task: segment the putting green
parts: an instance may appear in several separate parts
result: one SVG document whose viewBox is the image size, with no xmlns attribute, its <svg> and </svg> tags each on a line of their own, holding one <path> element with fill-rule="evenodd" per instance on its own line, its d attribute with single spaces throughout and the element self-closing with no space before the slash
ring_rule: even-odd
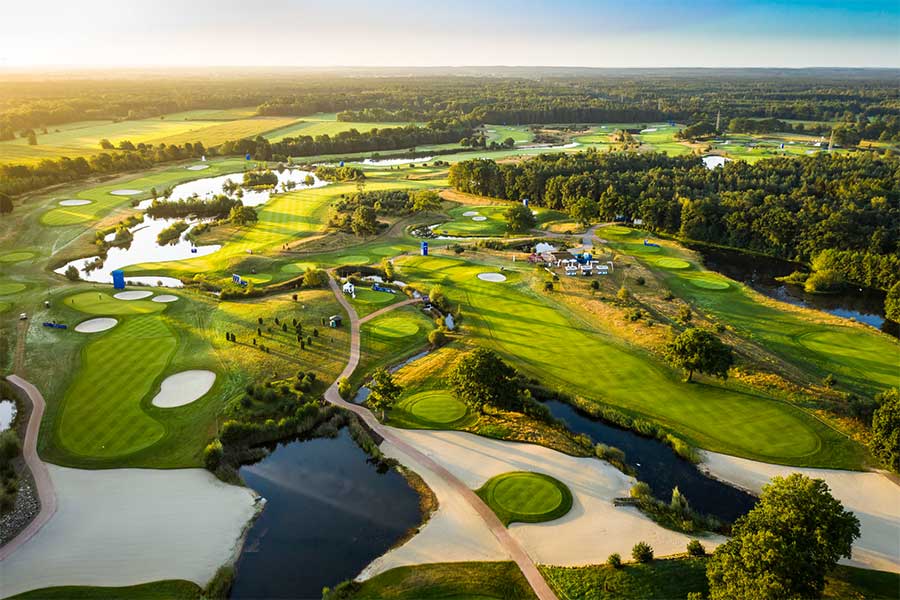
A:
<svg viewBox="0 0 900 600">
<path fill-rule="evenodd" d="M 687 261 L 670 257 L 663 257 L 655 260 L 654 263 L 661 268 L 672 269 L 687 269 L 692 265 Z"/>
<path fill-rule="evenodd" d="M 0 255 L 0 262 L 7 263 L 13 263 L 22 261 L 30 259 L 36 256 L 35 252 L 23 251 L 15 251 Z"/>
<path fill-rule="evenodd" d="M 96 292 L 82 292 L 67 297 L 63 301 L 65 305 L 84 313 L 96 315 L 133 315 L 160 312 L 165 309 L 166 304 L 152 301 L 148 299 L 144 300 L 133 300 L 129 301 L 116 299 L 106 293 Z"/>
<path fill-rule="evenodd" d="M 693 277 L 689 279 L 690 283 L 696 287 L 708 290 L 727 290 L 730 286 L 728 283 L 712 276 L 702 276 L 698 277 Z"/>
<path fill-rule="evenodd" d="M 607 233 L 612 235 L 623 236 L 629 235 L 633 232 L 630 228 L 614 225 L 612 226 L 604 227 L 598 230 L 598 233 Z"/>
<path fill-rule="evenodd" d="M 642 244 L 633 244 L 630 250 L 636 253 L 646 254 L 650 254 L 659 253 L 661 250 L 661 248 L 657 246 L 650 246 L 646 245 Z"/>
<path fill-rule="evenodd" d="M 448 392 L 441 390 L 433 390 L 416 394 L 404 402 L 406 410 L 422 420 L 437 424 L 448 424 L 458 420 L 467 414 L 467 406 Z"/>
<path fill-rule="evenodd" d="M 414 335 L 419 332 L 419 325 L 410 319 L 398 316 L 392 316 L 387 318 L 378 320 L 372 327 L 372 332 L 374 335 L 393 338 L 406 337 Z"/>
<path fill-rule="evenodd" d="M 259 284 L 266 283 L 272 280 L 272 274 L 263 273 L 261 274 L 254 274 L 243 276 L 243 280 L 244 279 L 255 284 Z"/>
<path fill-rule="evenodd" d="M 490 479 L 475 492 L 490 506 L 505 525 L 515 522 L 538 523 L 557 519 L 569 512 L 572 505 L 572 495 L 567 486 L 554 478 L 540 473 L 519 471 L 501 474 Z"/>
<path fill-rule="evenodd" d="M 339 256 L 336 260 L 341 263 L 347 265 L 361 265 L 370 263 L 370 258 L 368 256 L 360 255 L 346 255 L 344 256 Z"/>
<path fill-rule="evenodd" d="M 316 269 L 317 267 L 316 263 L 306 262 L 298 262 L 296 263 L 292 263 L 286 264 L 281 267 L 281 271 L 285 273 L 300 274 L 305 272 L 310 269 Z"/>
<path fill-rule="evenodd" d="M 24 284 L 16 282 L 0 282 L 0 296 L 6 295 L 10 295 L 15 294 L 24 290 L 27 286 Z"/>
</svg>

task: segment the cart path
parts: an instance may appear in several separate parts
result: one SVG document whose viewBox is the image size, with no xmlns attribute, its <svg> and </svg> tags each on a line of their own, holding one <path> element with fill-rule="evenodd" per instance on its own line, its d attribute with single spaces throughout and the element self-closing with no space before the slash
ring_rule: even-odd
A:
<svg viewBox="0 0 900 600">
<path fill-rule="evenodd" d="M 556 596 L 522 546 L 510 534 L 491 509 L 470 489 L 461 481 L 432 459 L 395 435 L 390 429 L 379 422 L 369 410 L 361 406 L 344 401 L 338 392 L 338 384 L 336 380 L 325 392 L 325 398 L 328 402 L 355 413 L 375 432 L 400 450 L 416 462 L 439 476 L 475 510 L 504 549 L 516 563 L 540 600 L 557 600 Z M 349 361 L 338 379 L 350 377 L 358 365 L 360 354 L 360 320 L 351 304 L 347 300 L 335 280 L 330 277 L 329 284 L 334 294 L 349 315 L 351 327 L 351 344 Z M 408 301 L 386 307 L 367 316 L 367 319 L 412 303 Z"/>
<path fill-rule="evenodd" d="M 401 302 L 390 305 L 377 310 L 359 319 L 359 323 L 360 325 L 367 322 L 395 309 L 417 303 L 423 300 L 420 298 L 410 298 Z M 355 317 L 355 310 L 353 314 Z"/>
<path fill-rule="evenodd" d="M 10 384 L 28 396 L 32 405 L 32 409 L 26 431 L 23 449 L 23 458 L 31 472 L 35 483 L 36 492 L 40 500 L 41 507 L 39 512 L 31 522 L 15 537 L 2 547 L 0 547 L 0 562 L 10 556 L 36 534 L 51 518 L 57 510 L 57 499 L 55 490 L 47 468 L 37 453 L 37 442 L 42 418 L 45 408 L 45 402 L 42 395 L 36 387 L 17 375 L 11 375 L 6 378 Z"/>
</svg>

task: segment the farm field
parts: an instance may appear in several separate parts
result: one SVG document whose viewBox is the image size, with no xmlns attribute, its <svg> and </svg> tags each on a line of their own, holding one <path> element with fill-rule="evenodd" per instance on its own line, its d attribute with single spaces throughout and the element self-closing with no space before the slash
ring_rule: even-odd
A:
<svg viewBox="0 0 900 600">
<path fill-rule="evenodd" d="M 863 326 L 850 324 L 845 320 L 767 300 L 744 285 L 701 267 L 697 259 L 674 243 L 661 241 L 661 248 L 643 246 L 643 233 L 623 228 L 603 228 L 612 248 L 634 255 L 661 274 L 674 293 L 733 327 L 736 333 L 761 344 L 785 360 L 809 371 L 814 380 L 819 381 L 830 373 L 843 384 L 865 394 L 871 394 L 900 384 L 900 377 L 895 360 L 898 352 L 898 343 L 886 335 Z"/>
<path fill-rule="evenodd" d="M 497 283 L 482 281 L 475 276 L 490 267 L 444 257 L 412 257 L 399 260 L 400 276 L 415 281 L 443 285 L 452 301 L 468 306 L 467 322 L 472 329 L 471 338 L 478 343 L 495 349 L 518 368 L 548 385 L 556 386 L 596 402 L 608 403 L 655 421 L 686 437 L 691 444 L 753 459 L 795 465 L 824 465 L 858 469 L 862 457 L 857 446 L 798 408 L 757 394 L 714 383 L 683 384 L 677 374 L 654 358 L 601 331 L 530 288 L 527 272 L 506 270 L 507 281 Z"/>
</svg>

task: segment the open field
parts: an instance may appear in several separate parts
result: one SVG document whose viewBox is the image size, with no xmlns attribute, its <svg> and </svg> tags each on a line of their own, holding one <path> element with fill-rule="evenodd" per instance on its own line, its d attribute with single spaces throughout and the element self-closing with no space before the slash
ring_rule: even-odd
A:
<svg viewBox="0 0 900 600">
<path fill-rule="evenodd" d="M 507 526 L 513 522 L 536 523 L 554 520 L 568 513 L 572 506 L 572 495 L 567 486 L 552 477 L 540 473 L 526 472 L 509 472 L 492 477 L 476 492 Z"/>
<path fill-rule="evenodd" d="M 860 467 L 861 455 L 858 447 L 802 410 L 788 404 L 717 383 L 684 384 L 676 373 L 647 353 L 630 346 L 569 313 L 550 298 L 530 289 L 530 271 L 505 271 L 509 279 L 503 283 L 483 282 L 476 275 L 491 268 L 445 257 L 412 257 L 399 261 L 401 279 L 443 285 L 452 301 L 466 306 L 466 322 L 474 342 L 494 348 L 518 368 L 544 382 L 592 400 L 607 403 L 654 420 L 686 437 L 693 445 L 755 459 L 801 465 Z"/>
<path fill-rule="evenodd" d="M 660 275 L 676 295 L 687 300 L 704 312 L 711 314 L 734 329 L 736 333 L 762 345 L 783 359 L 808 371 L 817 382 L 832 372 L 841 384 L 867 395 L 900 384 L 900 372 L 897 368 L 898 343 L 888 336 L 872 329 L 815 311 L 802 309 L 767 299 L 742 284 L 703 268 L 695 256 L 674 243 L 663 241 L 660 248 L 643 246 L 643 233 L 620 228 L 614 230 L 608 227 L 603 229 L 612 248 L 636 256 L 652 268 L 661 266 Z M 681 268 L 672 269 L 672 263 Z"/>
</svg>

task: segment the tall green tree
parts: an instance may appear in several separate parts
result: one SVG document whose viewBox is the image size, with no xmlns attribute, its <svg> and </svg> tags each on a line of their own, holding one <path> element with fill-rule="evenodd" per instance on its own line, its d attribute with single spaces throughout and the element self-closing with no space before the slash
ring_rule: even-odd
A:
<svg viewBox="0 0 900 600">
<path fill-rule="evenodd" d="M 689 328 L 677 336 L 675 340 L 667 345 L 665 349 L 666 356 L 673 365 L 687 371 L 687 381 L 690 382 L 695 371 L 722 378 L 727 379 L 728 371 L 734 362 L 734 356 L 731 348 L 722 342 L 711 332 L 696 328 Z"/>
<path fill-rule="evenodd" d="M 370 393 L 367 399 L 367 403 L 372 407 L 381 411 L 382 421 L 385 417 L 385 411 L 393 406 L 399 398 L 404 388 L 395 382 L 392 374 L 387 369 L 381 368 L 375 371 L 369 384 Z"/>
<path fill-rule="evenodd" d="M 860 535 L 859 520 L 831 495 L 825 482 L 795 473 L 785 478 L 776 477 L 763 488 L 763 493 L 755 508 L 735 522 L 730 540 L 717 549 L 708 563 L 707 571 L 711 600 L 782 600 L 820 597 L 825 584 L 825 575 L 834 568 L 841 557 L 851 557 L 852 542 Z"/>
<path fill-rule="evenodd" d="M 366 206 L 359 206 L 354 211 L 351 218 L 351 228 L 354 233 L 359 236 L 364 236 L 373 234 L 377 232 L 377 227 L 376 212 L 372 207 Z"/>
<path fill-rule="evenodd" d="M 876 401 L 879 405 L 872 416 L 872 435 L 870 446 L 874 454 L 882 460 L 895 472 L 900 473 L 900 390 L 894 388 L 876 396 Z"/>
<path fill-rule="evenodd" d="M 474 409 L 483 414 L 485 405 L 501 407 L 513 405 L 518 394 L 518 387 L 515 380 L 516 371 L 504 362 L 495 352 L 482 348 L 478 348 L 464 355 L 451 370 L 448 379 L 456 395 Z"/>
<path fill-rule="evenodd" d="M 505 212 L 505 216 L 507 225 L 507 230 L 511 233 L 520 233 L 528 231 L 536 226 L 536 219 L 531 209 L 521 204 L 517 204 L 512 206 Z"/>
</svg>

